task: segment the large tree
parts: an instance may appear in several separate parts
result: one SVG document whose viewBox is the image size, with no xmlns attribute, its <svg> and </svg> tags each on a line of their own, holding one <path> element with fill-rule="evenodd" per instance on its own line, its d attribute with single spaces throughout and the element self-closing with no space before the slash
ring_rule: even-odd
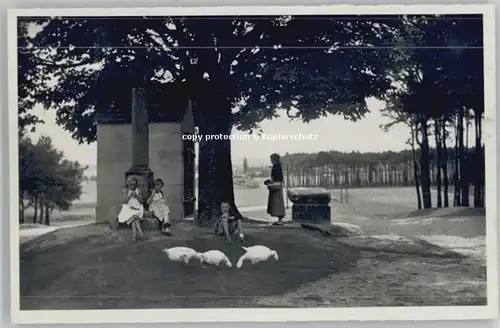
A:
<svg viewBox="0 0 500 328">
<path fill-rule="evenodd" d="M 35 68 L 20 77 L 20 85 L 41 72 L 53 79 L 52 84 L 33 87 L 32 97 L 46 107 L 56 109 L 58 122 L 80 142 L 94 142 L 96 137 L 94 117 L 97 108 L 128 108 L 115 105 L 132 86 L 145 86 L 149 89 L 153 83 L 168 83 L 177 85 L 181 94 L 193 100 L 196 122 L 202 134 L 230 134 L 233 128 L 255 130 L 261 120 L 275 118 L 279 109 L 285 109 L 290 117 L 307 121 L 331 114 L 341 114 L 347 119 L 360 119 L 368 110 L 365 103 L 366 97 L 382 94 L 389 86 L 386 71 L 389 67 L 386 45 L 391 42 L 390 25 L 395 21 L 376 17 L 341 16 L 253 17 L 233 17 L 119 18 L 48 18 L 35 38 L 21 38 L 30 56 L 20 59 L 20 65 L 31 65 Z M 219 140 L 200 144 L 200 192 L 199 207 L 202 221 L 209 222 L 217 212 L 218 205 L 223 198 L 232 203 L 234 212 L 238 214 L 234 201 L 230 148 L 230 140 Z M 170 105 L 167 97 L 164 108 L 180 108 Z"/>
</svg>

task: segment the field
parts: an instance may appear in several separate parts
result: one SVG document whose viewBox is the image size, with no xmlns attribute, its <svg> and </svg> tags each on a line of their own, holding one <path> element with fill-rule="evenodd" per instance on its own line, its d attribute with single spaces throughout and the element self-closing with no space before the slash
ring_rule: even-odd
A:
<svg viewBox="0 0 500 328">
<path fill-rule="evenodd" d="M 386 233 L 391 229 L 385 220 L 409 216 L 416 210 L 416 200 L 414 187 L 404 188 L 371 188 L 349 189 L 346 203 L 345 190 L 342 197 L 344 203 L 340 203 L 341 196 L 339 190 L 331 190 L 332 200 L 330 204 L 332 211 L 332 222 L 346 222 L 364 227 L 366 232 L 377 233 Z M 22 225 L 21 238 L 22 242 L 31 239 L 44 232 L 49 232 L 60 227 L 72 227 L 95 222 L 94 215 L 95 204 L 97 197 L 97 190 L 95 182 L 86 182 L 83 186 L 83 193 L 80 199 L 75 202 L 71 210 L 63 212 L 55 211 L 51 217 L 51 228 L 41 227 L 46 230 L 33 231 L 34 225 L 30 223 L 33 211 L 31 208 L 26 211 L 26 224 Z M 249 189 L 235 188 L 236 203 L 243 214 L 253 219 L 264 221 L 271 220 L 265 212 L 268 196 L 266 187 L 262 184 L 261 188 Z M 476 222 L 472 230 L 485 235 L 484 218 L 481 224 Z M 291 203 L 287 204 L 287 215 L 285 219 L 291 219 Z M 434 213 L 435 209 L 418 212 L 418 215 Z M 471 209 L 473 217 L 477 216 L 478 209 Z M 445 223 L 440 222 L 448 229 L 452 228 L 449 222 Z M 433 195 L 433 204 L 437 203 L 435 191 Z M 446 213 L 453 213 L 453 209 L 448 209 Z M 479 214 L 484 216 L 484 211 L 479 210 Z"/>
<path fill-rule="evenodd" d="M 147 241 L 130 244 L 130 232 L 125 230 L 115 231 L 93 225 L 58 229 L 21 245 L 21 305 L 23 309 L 85 309 L 211 307 L 305 307 L 479 305 L 486 304 L 485 214 L 483 209 L 456 208 L 416 211 L 413 188 L 350 189 L 348 204 L 332 200 L 332 221 L 330 237 L 289 224 L 282 228 L 269 227 L 265 212 L 266 189 L 254 189 L 236 189 L 237 204 L 247 216 L 263 222 L 246 222 L 245 227 L 246 239 L 243 245 L 262 244 L 278 250 L 280 261 L 265 263 L 257 268 L 245 267 L 241 269 L 211 268 L 203 271 L 196 262 L 186 267 L 168 261 L 160 250 L 167 247 L 182 245 L 193 247 L 198 250 L 220 249 L 226 253 L 234 263 L 241 254 L 239 244 L 228 245 L 207 230 L 193 227 L 190 222 L 182 222 L 174 227 L 174 236 L 167 238 L 150 231 Z M 91 210 L 92 188 L 90 184 L 75 211 Z M 332 191 L 333 198 L 339 198 L 339 191 Z"/>
<path fill-rule="evenodd" d="M 366 208 L 372 208 L 370 216 L 374 215 L 378 217 L 393 216 L 412 211 L 416 209 L 416 202 L 415 189 L 412 187 L 403 187 L 399 188 L 370 188 L 348 189 L 348 203 L 351 208 L 358 208 L 362 211 Z M 97 190 L 95 181 L 91 181 L 83 183 L 83 193 L 79 200 L 74 203 L 70 211 L 63 212 L 55 211 L 51 218 L 51 222 L 63 220 L 66 221 L 71 221 L 83 219 L 88 220 L 93 218 L 95 205 L 97 198 Z M 260 188 L 250 189 L 235 188 L 235 198 L 237 206 L 244 210 L 259 206 L 265 206 L 267 202 L 267 189 L 262 183 Z M 341 197 L 339 190 L 332 190 L 332 206 L 336 206 Z M 30 219 L 33 215 L 33 209 L 26 209 L 26 222 L 30 222 Z M 436 195 L 433 191 L 433 204 L 436 204 Z M 262 182 L 266 179 L 258 179 Z M 450 194 L 450 201 L 452 198 L 452 194 Z"/>
</svg>

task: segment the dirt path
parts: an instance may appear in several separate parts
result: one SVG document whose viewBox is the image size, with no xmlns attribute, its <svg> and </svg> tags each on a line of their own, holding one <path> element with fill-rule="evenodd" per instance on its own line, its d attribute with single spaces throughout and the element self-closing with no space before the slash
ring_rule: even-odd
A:
<svg viewBox="0 0 500 328">
<path fill-rule="evenodd" d="M 95 223 L 95 220 L 91 219 L 92 220 L 87 219 L 85 220 L 61 221 L 56 221 L 50 226 L 46 226 L 38 225 L 31 228 L 23 229 L 19 229 L 19 240 L 20 244 L 22 244 L 41 236 L 59 229 L 64 228 L 69 228 L 87 225 Z"/>
<path fill-rule="evenodd" d="M 356 268 L 347 272 L 338 273 L 300 287 L 292 292 L 279 296 L 258 298 L 256 302 L 262 305 L 284 307 L 349 307 L 358 306 L 362 307 L 383 306 L 448 306 L 452 304 L 469 305 L 486 305 L 486 268 L 480 264 L 457 259 L 410 256 L 401 254 L 385 253 L 363 252 L 362 258 L 357 264 Z"/>
</svg>

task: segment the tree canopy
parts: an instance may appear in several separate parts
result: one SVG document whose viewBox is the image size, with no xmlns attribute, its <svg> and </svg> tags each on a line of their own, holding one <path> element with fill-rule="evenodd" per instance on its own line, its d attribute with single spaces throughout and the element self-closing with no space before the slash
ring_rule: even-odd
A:
<svg viewBox="0 0 500 328">
<path fill-rule="evenodd" d="M 19 93 L 21 101 L 35 101 L 56 110 L 58 122 L 80 142 L 91 142 L 95 140 L 94 115 L 97 107 L 111 107 L 109 96 L 129 100 L 124 91 L 143 78 L 149 82 L 184 83 L 187 95 L 200 105 L 219 95 L 228 101 L 233 109 L 236 127 L 247 130 L 257 128 L 260 121 L 274 117 L 280 108 L 287 109 L 290 116 L 308 121 L 330 113 L 343 115 L 349 119 L 360 119 L 367 111 L 364 99 L 369 96 L 380 95 L 389 87 L 387 50 L 381 46 L 391 43 L 391 34 L 387 21 L 379 17 L 336 16 L 252 17 L 239 16 L 235 17 L 149 17 L 49 18 L 35 22 L 39 31 L 33 38 L 25 32 L 27 23 L 35 31 L 34 22 L 20 21 L 20 30 L 19 75 L 20 89 L 30 91 Z M 209 81 L 213 87 L 205 87 Z"/>
</svg>

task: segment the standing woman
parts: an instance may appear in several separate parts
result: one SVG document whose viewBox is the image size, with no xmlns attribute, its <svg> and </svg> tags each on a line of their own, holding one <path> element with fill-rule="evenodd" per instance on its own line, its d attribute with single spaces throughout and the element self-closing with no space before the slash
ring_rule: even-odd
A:
<svg viewBox="0 0 500 328">
<path fill-rule="evenodd" d="M 283 219 L 285 215 L 285 207 L 283 193 L 283 175 L 280 157 L 277 153 L 273 153 L 270 157 L 271 163 L 273 164 L 271 172 L 271 180 L 266 180 L 265 184 L 266 184 L 269 190 L 268 204 L 267 208 L 267 212 L 270 216 L 279 218 L 277 222 L 273 223 L 273 225 L 284 225 Z"/>
</svg>

